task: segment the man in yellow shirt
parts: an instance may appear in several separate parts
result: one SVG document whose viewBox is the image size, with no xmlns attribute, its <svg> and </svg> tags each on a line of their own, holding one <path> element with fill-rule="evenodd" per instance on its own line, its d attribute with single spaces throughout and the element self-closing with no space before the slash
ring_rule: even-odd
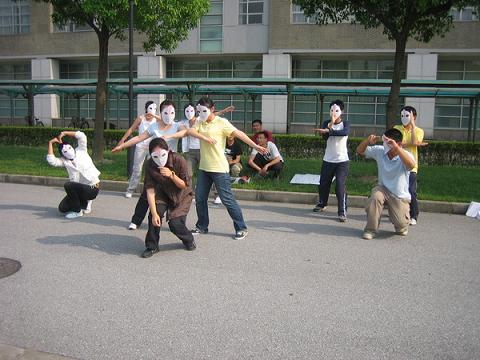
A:
<svg viewBox="0 0 480 360">
<path fill-rule="evenodd" d="M 403 138 L 402 142 L 403 148 L 410 152 L 415 157 L 416 166 L 410 170 L 409 181 L 409 191 L 411 196 L 410 209 L 410 225 L 416 225 L 417 223 L 419 213 L 417 195 L 417 184 L 418 162 L 418 147 L 427 145 L 427 143 L 423 142 L 424 134 L 424 130 L 416 126 L 417 110 L 411 106 L 404 106 L 401 110 L 401 119 L 402 125 L 397 125 L 393 127 L 402 133 Z"/>
<path fill-rule="evenodd" d="M 198 121 L 193 128 L 177 132 L 163 138 L 177 138 L 185 136 L 192 136 L 201 138 L 200 147 L 200 161 L 195 195 L 197 215 L 198 219 L 193 234 L 208 234 L 209 219 L 208 210 L 208 196 L 213 183 L 215 184 L 218 194 L 233 221 L 235 232 L 234 239 L 240 240 L 246 237 L 248 233 L 241 209 L 236 200 L 231 189 L 230 169 L 229 164 L 225 155 L 226 139 L 230 136 L 238 138 L 262 154 L 266 152 L 266 149 L 256 144 L 243 132 L 237 129 L 226 119 L 216 115 L 213 101 L 207 97 L 203 97 L 197 102 Z"/>
</svg>

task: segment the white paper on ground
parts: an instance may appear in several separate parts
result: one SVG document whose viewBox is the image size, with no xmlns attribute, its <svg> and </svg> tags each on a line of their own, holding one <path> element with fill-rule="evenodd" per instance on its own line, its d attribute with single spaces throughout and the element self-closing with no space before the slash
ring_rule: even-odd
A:
<svg viewBox="0 0 480 360">
<path fill-rule="evenodd" d="M 293 178 L 291 179 L 290 183 L 293 184 L 306 184 L 319 185 L 320 181 L 320 175 L 312 174 L 295 174 Z M 335 176 L 332 180 L 332 183 L 335 179 Z"/>
<path fill-rule="evenodd" d="M 469 206 L 465 215 L 473 218 L 476 218 L 480 220 L 480 203 L 472 201 Z"/>
</svg>

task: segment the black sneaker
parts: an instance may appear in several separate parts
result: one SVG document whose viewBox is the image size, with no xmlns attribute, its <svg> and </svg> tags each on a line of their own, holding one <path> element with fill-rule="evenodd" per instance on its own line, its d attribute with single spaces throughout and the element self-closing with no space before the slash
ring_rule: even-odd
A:
<svg viewBox="0 0 480 360">
<path fill-rule="evenodd" d="M 188 251 L 192 251 L 196 249 L 196 244 L 194 240 L 192 243 L 188 245 L 186 243 L 185 245 L 185 249 Z"/>
<path fill-rule="evenodd" d="M 157 248 L 155 249 L 147 249 L 143 252 L 141 256 L 143 257 L 141 258 L 147 258 L 151 257 L 155 254 L 159 252 L 159 249 Z"/>
<path fill-rule="evenodd" d="M 318 204 L 311 210 L 314 212 L 322 212 L 326 210 L 328 208 L 325 206 L 320 205 L 322 204 Z"/>
<path fill-rule="evenodd" d="M 204 230 L 198 229 L 200 228 L 195 227 L 191 232 L 193 235 L 206 234 L 208 233 L 208 229 Z"/>
<path fill-rule="evenodd" d="M 248 234 L 247 228 L 243 230 L 237 231 L 234 237 L 235 240 L 241 240 L 245 238 Z"/>
<path fill-rule="evenodd" d="M 338 218 L 339 222 L 343 223 L 347 221 L 347 217 L 344 215 L 340 215 Z"/>
</svg>

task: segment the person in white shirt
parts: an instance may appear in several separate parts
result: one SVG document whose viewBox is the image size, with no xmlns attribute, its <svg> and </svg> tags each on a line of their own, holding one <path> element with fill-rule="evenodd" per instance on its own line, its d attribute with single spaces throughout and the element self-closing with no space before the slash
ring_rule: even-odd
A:
<svg viewBox="0 0 480 360">
<path fill-rule="evenodd" d="M 46 158 L 47 162 L 52 166 L 59 167 L 65 167 L 69 176 L 69 181 L 63 185 L 67 194 L 58 207 L 59 211 L 66 214 L 65 217 L 71 219 L 82 216 L 85 213 L 90 213 L 92 200 L 96 198 L 99 192 L 99 177 L 100 173 L 94 164 L 87 150 L 87 137 L 83 132 L 77 131 L 66 131 L 60 133 L 58 137 L 51 139 L 48 144 L 48 152 Z M 69 144 L 63 142 L 63 136 L 76 137 L 78 145 L 75 149 Z M 59 153 L 61 154 L 60 159 L 54 155 L 53 144 L 58 144 Z"/>
<path fill-rule="evenodd" d="M 251 168 L 256 171 L 259 176 L 263 177 L 272 176 L 275 178 L 279 177 L 284 165 L 283 158 L 279 152 L 277 147 L 274 143 L 267 140 L 267 134 L 263 131 L 256 133 L 257 137 L 258 145 L 267 149 L 267 153 L 263 154 L 260 153 L 255 149 L 252 150 L 248 163 Z"/>
<path fill-rule="evenodd" d="M 410 204 L 411 196 L 409 190 L 409 174 L 412 169 L 416 167 L 416 162 L 414 156 L 409 152 L 402 148 L 403 134 L 397 129 L 392 128 L 386 131 L 382 137 L 383 142 L 383 146 L 376 146 L 375 144 L 379 137 L 371 135 L 360 143 L 356 150 L 359 155 L 373 159 L 377 162 L 378 172 L 378 185 L 373 188 L 366 206 L 367 217 L 367 221 L 362 238 L 369 240 L 376 236 L 380 223 L 382 212 L 385 204 L 388 204 L 389 219 L 394 225 L 396 234 L 403 236 L 408 235 L 408 228 L 410 221 Z"/>
<path fill-rule="evenodd" d="M 313 130 L 320 132 L 327 143 L 322 165 L 319 187 L 319 200 L 317 204 L 313 209 L 314 212 L 323 212 L 327 208 L 329 197 L 331 184 L 335 176 L 336 185 L 335 189 L 338 205 L 338 218 L 341 223 L 347 221 L 347 204 L 346 181 L 349 169 L 349 159 L 347 147 L 347 142 L 349 130 L 349 126 L 348 122 L 342 120 L 341 116 L 344 108 L 344 103 L 340 100 L 336 100 L 330 103 L 330 120 L 325 120 L 321 128 Z"/>
<path fill-rule="evenodd" d="M 148 155 L 149 145 L 151 137 L 136 144 L 135 149 L 132 170 L 125 196 L 127 198 L 131 198 L 139 183 L 141 176 L 143 164 Z M 147 130 L 156 120 L 155 115 L 156 115 L 157 105 L 152 101 L 147 101 L 145 104 L 145 113 L 137 117 L 132 125 L 125 133 L 118 143 L 117 145 L 123 144 L 130 136 L 134 131 L 138 130 L 138 133 L 141 134 Z"/>
</svg>

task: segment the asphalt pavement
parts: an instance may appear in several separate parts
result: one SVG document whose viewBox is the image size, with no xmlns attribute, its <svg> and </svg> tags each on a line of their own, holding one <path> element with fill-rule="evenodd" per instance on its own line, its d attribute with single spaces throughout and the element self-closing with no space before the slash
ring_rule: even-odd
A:
<svg viewBox="0 0 480 360">
<path fill-rule="evenodd" d="M 9 359 L 6 349 L 13 355 L 17 349 L 31 349 L 47 353 L 36 358 L 56 359 L 62 356 L 80 359 L 467 359 L 480 359 L 480 221 L 462 215 L 422 213 L 417 226 L 411 227 L 407 237 L 396 236 L 387 218 L 382 218 L 380 236 L 370 241 L 361 239 L 366 215 L 361 208 L 350 209 L 348 222 L 342 224 L 337 221 L 334 207 L 322 215 L 311 212 L 312 205 L 249 201 L 240 201 L 249 230 L 248 238 L 240 241 L 233 240 L 233 225 L 224 206 L 210 205 L 210 234 L 197 237 L 197 251 L 185 251 L 181 242 L 164 227 L 161 236 L 161 251 L 148 260 L 139 256 L 144 248 L 145 225 L 135 231 L 126 230 L 137 199 L 125 199 L 122 193 L 102 191 L 93 204 L 92 214 L 69 221 L 57 213 L 57 205 L 64 195 L 63 188 L 0 183 L 0 256 L 22 262 L 20 271 L 0 281 L 0 359 Z M 193 206 L 188 219 L 188 226 L 194 226 L 196 214 Z"/>
</svg>

